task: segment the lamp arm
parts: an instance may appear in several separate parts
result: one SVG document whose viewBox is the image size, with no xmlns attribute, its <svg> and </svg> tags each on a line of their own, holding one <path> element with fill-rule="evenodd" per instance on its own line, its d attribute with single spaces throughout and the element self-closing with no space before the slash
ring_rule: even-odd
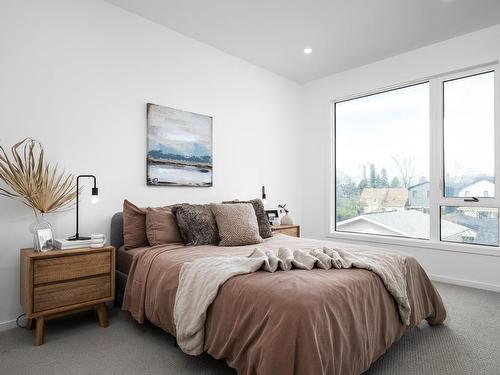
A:
<svg viewBox="0 0 500 375">
<path fill-rule="evenodd" d="M 96 181 L 96 177 L 93 175 L 87 174 L 83 174 L 85 175 L 78 175 L 76 181 L 76 232 L 74 237 L 75 241 L 79 239 L 79 191 L 79 182 L 80 178 L 93 178 L 94 188 L 95 190 L 97 187 Z"/>
<path fill-rule="evenodd" d="M 77 177 L 77 187 L 78 185 L 79 179 L 82 178 L 92 178 L 94 183 L 94 188 L 98 187 L 96 185 L 96 177 L 93 175 L 80 175 L 78 176 Z"/>
</svg>

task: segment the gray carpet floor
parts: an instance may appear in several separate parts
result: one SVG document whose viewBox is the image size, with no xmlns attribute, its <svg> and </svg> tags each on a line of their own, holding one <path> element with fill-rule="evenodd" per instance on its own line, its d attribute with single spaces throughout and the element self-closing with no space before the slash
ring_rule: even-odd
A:
<svg viewBox="0 0 500 375">
<path fill-rule="evenodd" d="M 84 313 L 47 322 L 44 346 L 33 347 L 34 332 L 18 328 L 0 332 L 0 374 L 48 374 L 52 375 L 93 374 L 236 374 L 222 361 L 217 361 L 207 355 L 196 357 L 187 356 L 173 345 L 173 338 L 154 326 L 137 324 L 125 313 L 116 308 L 110 308 L 110 326 L 105 329 L 99 327 L 92 313 Z M 409 332 L 377 361 L 372 366 L 366 374 L 372 375 L 429 374 L 500 374 L 500 294 L 468 288 L 437 283 L 438 288 L 446 304 L 449 315 L 447 325 L 430 328 L 425 322 Z"/>
</svg>

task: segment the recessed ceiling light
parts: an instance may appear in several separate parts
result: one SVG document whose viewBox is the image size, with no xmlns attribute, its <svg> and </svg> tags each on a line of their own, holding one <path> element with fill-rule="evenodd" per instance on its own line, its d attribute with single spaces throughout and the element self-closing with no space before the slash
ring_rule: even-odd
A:
<svg viewBox="0 0 500 375">
<path fill-rule="evenodd" d="M 309 48 L 304 48 L 303 52 L 308 55 L 312 53 L 312 48 L 307 47 Z"/>
</svg>

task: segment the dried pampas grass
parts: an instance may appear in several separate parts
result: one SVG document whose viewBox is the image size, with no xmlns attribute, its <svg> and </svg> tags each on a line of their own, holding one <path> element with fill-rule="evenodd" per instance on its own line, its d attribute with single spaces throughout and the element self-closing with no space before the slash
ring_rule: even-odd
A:
<svg viewBox="0 0 500 375">
<path fill-rule="evenodd" d="M 57 167 L 51 167 L 49 163 L 44 163 L 44 151 L 42 145 L 37 141 L 30 138 L 27 138 L 11 147 L 12 162 L 2 146 L 0 146 L 0 179 L 4 181 L 13 191 L 0 188 L 0 195 L 19 200 L 26 205 L 34 210 L 35 214 L 52 212 L 64 208 L 69 207 L 77 194 L 73 175 L 69 174 L 65 175 L 65 171 L 59 172 Z"/>
</svg>

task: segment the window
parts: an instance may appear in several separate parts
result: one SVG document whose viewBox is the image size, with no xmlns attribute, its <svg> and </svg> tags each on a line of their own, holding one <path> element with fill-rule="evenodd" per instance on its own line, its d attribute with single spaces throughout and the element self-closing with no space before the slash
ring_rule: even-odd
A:
<svg viewBox="0 0 500 375">
<path fill-rule="evenodd" d="M 445 206 L 441 208 L 441 240 L 448 242 L 459 242 L 475 244 L 479 244 L 493 246 L 498 246 L 498 220 L 499 212 L 498 208 L 478 207 L 457 207 Z"/>
<path fill-rule="evenodd" d="M 443 198 L 440 199 L 441 213 L 440 241 L 460 242 L 493 246 L 498 246 L 498 205 L 489 198 L 495 198 L 495 134 L 494 129 L 495 101 L 494 97 L 495 73 L 491 71 L 443 81 L 443 162 L 444 183 Z M 454 227 L 458 230 L 462 227 L 466 229 L 463 236 L 450 236 L 446 229 Z M 468 206 L 457 206 L 466 203 Z"/>
<path fill-rule="evenodd" d="M 445 243 L 458 243 L 499 247 L 499 215 L 500 203 L 495 184 L 495 153 L 498 147 L 495 132 L 495 69 L 479 70 L 435 78 L 425 82 L 377 93 L 333 102 L 334 147 L 334 186 L 332 228 L 335 232 L 359 233 L 369 235 L 406 237 Z"/>
<path fill-rule="evenodd" d="M 443 85 L 444 117 L 444 192 L 446 197 L 468 196 L 477 197 L 488 197 L 484 188 L 494 183 L 494 72 L 486 73 L 445 81 Z"/>
<path fill-rule="evenodd" d="M 335 222 L 337 231 L 366 233 L 417 238 L 429 238 L 429 217 L 423 211 L 430 206 L 427 198 L 418 198 L 418 192 L 429 179 L 429 83 L 425 82 L 420 84 L 336 103 L 335 108 L 336 170 L 336 209 Z"/>
</svg>

